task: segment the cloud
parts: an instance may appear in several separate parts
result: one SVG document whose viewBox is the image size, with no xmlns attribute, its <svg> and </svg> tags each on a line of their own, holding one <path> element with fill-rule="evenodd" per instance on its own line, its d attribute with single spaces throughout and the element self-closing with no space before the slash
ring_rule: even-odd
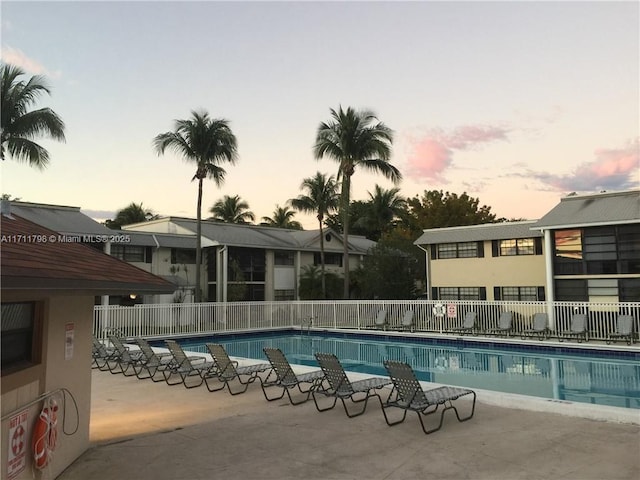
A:
<svg viewBox="0 0 640 480">
<path fill-rule="evenodd" d="M 603 190 L 625 190 L 638 187 L 640 183 L 640 139 L 636 138 L 623 147 L 616 149 L 595 149 L 595 160 L 581 163 L 569 174 L 555 174 L 547 172 L 538 172 L 530 171 L 525 174 L 518 174 L 514 175 L 540 181 L 552 190 L 563 191 L 589 192 Z"/>
<path fill-rule="evenodd" d="M 62 74 L 59 72 L 52 72 L 48 70 L 40 63 L 30 58 L 20 50 L 7 46 L 3 46 L 0 50 L 0 54 L 3 62 L 22 68 L 27 73 L 37 75 L 46 75 L 55 78 L 59 78 Z"/>
<path fill-rule="evenodd" d="M 471 125 L 458 127 L 450 132 L 445 132 L 440 129 L 434 129 L 419 137 L 409 135 L 410 152 L 407 159 L 408 165 L 407 172 L 409 177 L 443 181 L 442 174 L 452 165 L 454 152 L 473 149 L 484 144 L 499 140 L 508 140 L 509 130 L 504 127 Z"/>
</svg>

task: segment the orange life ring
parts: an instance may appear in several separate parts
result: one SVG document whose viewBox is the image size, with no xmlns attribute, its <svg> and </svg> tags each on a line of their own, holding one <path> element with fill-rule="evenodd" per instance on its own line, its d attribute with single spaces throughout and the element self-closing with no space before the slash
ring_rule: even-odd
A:
<svg viewBox="0 0 640 480">
<path fill-rule="evenodd" d="M 32 440 L 32 444 L 34 453 L 34 464 L 36 468 L 41 470 L 48 464 L 51 459 L 52 453 L 55 448 L 57 439 L 57 412 L 58 408 L 56 403 L 52 401 L 48 405 L 43 408 L 35 424 Z"/>
</svg>

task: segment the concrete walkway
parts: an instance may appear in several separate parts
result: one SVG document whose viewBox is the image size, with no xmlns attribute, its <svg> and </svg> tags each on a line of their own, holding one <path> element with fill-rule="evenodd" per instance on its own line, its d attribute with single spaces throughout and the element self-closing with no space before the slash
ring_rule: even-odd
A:
<svg viewBox="0 0 640 480">
<path fill-rule="evenodd" d="M 457 422 L 452 411 L 447 412 L 442 430 L 428 436 L 423 433 L 415 414 L 409 414 L 406 422 L 392 428 L 386 425 L 377 401 L 371 403 L 364 415 L 348 420 L 340 404 L 328 412 L 318 413 L 312 401 L 294 407 L 285 400 L 266 402 L 258 384 L 251 385 L 247 393 L 232 397 L 226 390 L 209 394 L 204 386 L 192 390 L 94 370 L 91 427 L 92 447 L 60 476 L 59 480 L 111 480 L 129 478 L 136 480 L 273 479 L 489 479 L 493 480 L 542 479 L 610 479 L 640 479 L 640 429 L 638 425 L 614 423 L 492 406 L 483 402 L 480 394 L 474 418 L 464 423 Z"/>
</svg>

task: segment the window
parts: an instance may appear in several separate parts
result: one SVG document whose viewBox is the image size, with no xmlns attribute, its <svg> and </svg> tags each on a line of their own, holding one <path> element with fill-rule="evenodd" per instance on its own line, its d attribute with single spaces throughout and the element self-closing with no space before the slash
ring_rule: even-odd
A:
<svg viewBox="0 0 640 480">
<path fill-rule="evenodd" d="M 611 227 L 605 228 L 586 229 L 583 233 L 583 253 L 587 274 L 615 274 L 617 271 L 617 250 L 615 228 Z"/>
<path fill-rule="evenodd" d="M 293 290 L 275 290 L 274 293 L 274 300 L 277 301 L 287 301 L 294 300 L 295 298 L 295 291 Z"/>
<path fill-rule="evenodd" d="M 294 252 L 284 251 L 276 251 L 274 254 L 274 265 L 279 266 L 294 266 Z"/>
<path fill-rule="evenodd" d="M 40 337 L 39 305 L 34 302 L 24 302 L 20 303 L 2 303 L 1 308 L 1 366 L 2 374 L 14 372 L 40 362 Z"/>
<path fill-rule="evenodd" d="M 492 242 L 493 252 L 493 256 L 507 256 L 530 255 L 538 255 L 542 253 L 542 243 L 540 238 L 523 238 L 520 239 L 496 240 Z"/>
<path fill-rule="evenodd" d="M 590 302 L 618 302 L 618 279 L 590 279 L 587 283 L 587 290 Z"/>
<path fill-rule="evenodd" d="M 555 281 L 555 300 L 560 301 L 587 301 L 588 298 L 587 293 L 587 284 L 586 280 L 580 279 L 572 280 L 560 279 Z"/>
<path fill-rule="evenodd" d="M 494 287 L 494 300 L 515 301 L 537 301 L 545 299 L 544 292 L 544 287 L 526 287 L 511 286 L 507 287 Z"/>
<path fill-rule="evenodd" d="M 343 263 L 342 264 L 342 259 L 343 255 L 340 253 L 329 253 L 325 252 L 324 257 L 325 265 L 332 265 L 342 267 Z M 321 265 L 320 253 L 316 252 L 314 255 L 314 265 Z"/>
<path fill-rule="evenodd" d="M 568 259 L 577 260 L 582 259 L 582 230 L 562 230 L 554 232 L 555 242 L 555 256 Z"/>
<path fill-rule="evenodd" d="M 437 300 L 486 300 L 486 292 L 485 287 L 436 287 Z"/>
<path fill-rule="evenodd" d="M 256 249 L 236 247 L 229 247 L 228 253 L 229 265 L 228 275 L 229 281 L 234 281 L 241 271 L 242 281 L 247 282 L 265 282 L 265 276 L 266 265 L 265 256 L 265 251 L 261 249 Z"/>
<path fill-rule="evenodd" d="M 557 275 L 572 275 L 583 274 L 582 255 L 582 230 L 562 230 L 554 232 L 554 273 Z"/>
<path fill-rule="evenodd" d="M 483 251 L 483 242 L 461 242 L 459 243 L 451 243 L 437 244 L 436 247 L 435 252 L 437 252 L 437 259 L 468 258 L 479 258 L 484 256 Z"/>
<path fill-rule="evenodd" d="M 566 230 L 554 232 L 555 245 L 554 270 L 555 275 L 602 275 L 635 274 L 640 273 L 640 224 L 585 228 L 581 230 Z"/>
<path fill-rule="evenodd" d="M 437 245 L 437 259 L 457 258 L 457 244 L 453 243 L 446 244 L 441 244 Z"/>
<path fill-rule="evenodd" d="M 171 248 L 171 264 L 196 264 L 196 250 L 191 249 Z"/>
<path fill-rule="evenodd" d="M 151 263 L 151 249 L 142 246 L 124 245 L 111 245 L 111 255 L 121 260 L 128 262 Z"/>
<path fill-rule="evenodd" d="M 620 279 L 619 282 L 620 294 L 619 292 L 620 301 L 625 302 L 640 302 L 640 278 L 630 278 L 628 279 Z"/>
<path fill-rule="evenodd" d="M 618 239 L 619 274 L 636 274 L 640 273 L 640 225 L 623 225 L 617 227 Z"/>
</svg>

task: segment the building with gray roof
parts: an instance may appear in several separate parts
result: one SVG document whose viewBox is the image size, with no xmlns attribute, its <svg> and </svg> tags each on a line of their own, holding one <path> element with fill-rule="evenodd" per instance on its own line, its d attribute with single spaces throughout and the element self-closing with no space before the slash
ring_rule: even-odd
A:
<svg viewBox="0 0 640 480">
<path fill-rule="evenodd" d="M 298 300 L 298 289 L 301 272 L 304 267 L 318 265 L 320 261 L 320 230 L 301 231 L 260 225 L 232 224 L 203 219 L 201 226 L 201 240 L 206 264 L 200 284 L 207 286 L 204 297 L 210 301 L 243 300 Z M 194 242 L 191 250 L 187 251 L 187 247 L 172 247 L 170 257 L 160 249 L 156 255 L 160 263 L 156 268 L 161 269 L 163 265 L 174 266 L 171 275 L 175 275 L 175 268 L 181 268 L 191 274 L 190 282 L 194 284 L 195 260 L 194 252 L 197 227 L 197 220 L 181 217 L 166 217 L 123 227 L 123 231 L 135 235 L 152 235 L 160 242 L 167 242 L 172 235 Z M 325 264 L 328 271 L 341 274 L 343 265 L 343 237 L 330 229 L 324 229 Z M 351 268 L 357 268 L 364 257 L 376 243 L 360 236 L 349 236 L 349 260 Z M 240 289 L 244 292 L 242 299 L 234 297 Z M 235 288 L 230 296 L 229 287 L 241 285 L 242 289 Z M 162 276 L 170 275 L 168 271 L 161 271 Z M 229 278 L 229 275 L 242 278 Z"/>
<path fill-rule="evenodd" d="M 414 243 L 425 250 L 427 257 L 427 295 L 433 299 L 540 300 L 607 302 L 640 302 L 640 189 L 584 195 L 572 194 L 561 199 L 559 203 L 539 220 L 429 229 L 424 231 Z"/>
</svg>

